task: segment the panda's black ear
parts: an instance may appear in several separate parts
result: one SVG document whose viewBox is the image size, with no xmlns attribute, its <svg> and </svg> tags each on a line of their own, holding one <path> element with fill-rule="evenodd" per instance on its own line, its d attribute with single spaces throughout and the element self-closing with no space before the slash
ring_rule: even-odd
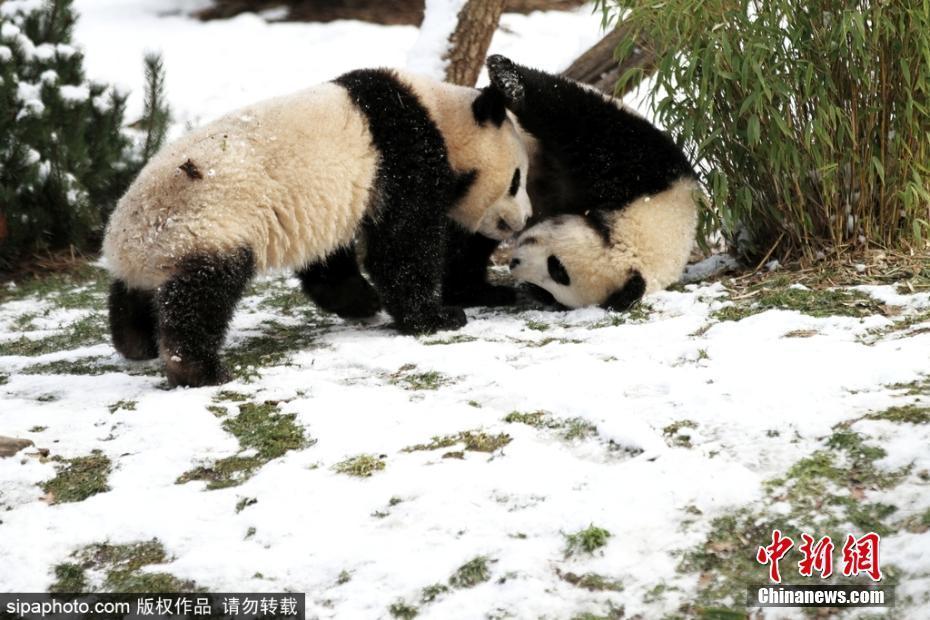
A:
<svg viewBox="0 0 930 620">
<path fill-rule="evenodd" d="M 492 55 L 487 58 L 486 62 L 491 83 L 495 87 L 502 93 L 511 107 L 522 102 L 524 95 L 524 87 L 519 66 L 509 59 L 501 55 Z"/>
<path fill-rule="evenodd" d="M 629 278 L 623 287 L 614 291 L 602 305 L 603 308 L 616 311 L 624 311 L 629 309 L 642 298 L 645 293 L 646 287 L 646 283 L 639 271 L 633 270 Z"/>
<path fill-rule="evenodd" d="M 475 120 L 480 125 L 490 122 L 499 128 L 506 118 L 506 102 L 504 96 L 498 89 L 493 86 L 488 86 L 483 89 L 477 98 L 473 101 L 472 108 Z"/>
</svg>

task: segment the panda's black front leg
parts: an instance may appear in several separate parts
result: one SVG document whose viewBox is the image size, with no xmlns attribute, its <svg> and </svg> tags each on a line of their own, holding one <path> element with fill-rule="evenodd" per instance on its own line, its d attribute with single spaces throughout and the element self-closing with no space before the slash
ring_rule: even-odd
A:
<svg viewBox="0 0 930 620">
<path fill-rule="evenodd" d="M 360 272 L 356 256 L 354 243 L 338 249 L 321 262 L 309 266 L 296 272 L 301 282 L 303 291 L 323 310 L 334 313 L 343 318 L 367 318 L 375 315 L 381 309 L 381 302 L 378 294 Z"/>
<path fill-rule="evenodd" d="M 452 223 L 449 227 L 449 231 L 442 287 L 443 301 L 448 304 L 466 307 L 513 305 L 516 301 L 516 292 L 510 287 L 489 284 L 487 277 L 487 270 L 490 258 L 498 246 L 499 241 L 471 233 Z"/>
<path fill-rule="evenodd" d="M 441 288 L 448 230 L 445 213 L 437 213 L 420 220 L 409 217 L 389 217 L 367 220 L 364 225 L 367 236 L 366 268 L 380 294 L 385 308 L 395 320 L 399 331 L 412 334 L 421 334 L 463 327 L 467 322 L 462 308 L 442 306 Z"/>
</svg>

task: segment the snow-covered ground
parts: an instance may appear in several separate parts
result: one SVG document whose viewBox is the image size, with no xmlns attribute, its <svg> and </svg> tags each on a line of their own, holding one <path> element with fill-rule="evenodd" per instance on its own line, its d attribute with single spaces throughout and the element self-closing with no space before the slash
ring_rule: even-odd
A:
<svg viewBox="0 0 930 620">
<path fill-rule="evenodd" d="M 742 617 L 746 583 L 763 583 L 768 570 L 752 559 L 776 527 L 836 535 L 881 530 L 883 569 L 897 587 L 898 606 L 887 617 L 930 618 L 930 468 L 927 364 L 930 347 L 930 293 L 902 294 L 892 285 L 831 294 L 782 285 L 749 293 L 701 282 L 653 296 L 645 306 L 626 316 L 595 309 L 551 313 L 533 309 L 471 310 L 464 330 L 418 338 L 397 335 L 386 317 L 356 325 L 317 313 L 289 277 L 261 279 L 239 308 L 225 348 L 238 379 L 220 388 L 166 390 L 158 364 L 123 362 L 105 339 L 105 277 L 96 267 L 76 281 L 44 283 L 37 292 L 11 289 L 0 310 L 0 435 L 31 439 L 36 445 L 0 462 L 0 591 L 43 591 L 81 572 L 86 589 L 109 589 L 129 572 L 137 579 L 157 573 L 213 591 L 305 591 L 309 618 L 423 617 L 446 618 Z M 77 40 L 85 49 L 89 75 L 134 89 L 129 108 L 139 111 L 142 50 L 159 49 L 165 54 L 170 100 L 179 124 L 198 124 L 243 103 L 303 87 L 361 65 L 405 65 L 416 29 L 359 24 L 269 24 L 254 14 L 205 25 L 182 16 L 198 3 L 175 0 L 78 0 Z M 598 18 L 586 10 L 568 14 L 507 15 L 491 49 L 545 69 L 558 70 L 598 38 Z M 156 540 L 164 554 L 129 568 L 92 545 L 126 545 Z M 788 582 L 799 582 L 794 554 L 781 561 Z M 799 610 L 776 610 L 768 617 L 800 617 Z"/>
</svg>

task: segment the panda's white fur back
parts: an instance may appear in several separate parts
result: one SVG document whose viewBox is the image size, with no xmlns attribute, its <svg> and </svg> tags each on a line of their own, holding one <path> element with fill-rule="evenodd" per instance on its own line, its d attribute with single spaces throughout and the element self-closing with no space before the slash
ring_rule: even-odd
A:
<svg viewBox="0 0 930 620">
<path fill-rule="evenodd" d="M 326 84 L 244 108 L 196 130 L 160 151 L 149 163 L 119 203 L 110 220 L 103 250 L 113 276 L 140 288 L 156 288 L 170 276 L 178 260 L 191 253 L 223 251 L 247 244 L 254 251 L 257 270 L 299 267 L 350 241 L 366 207 L 376 172 L 378 153 L 374 150 L 364 118 L 355 110 L 345 89 L 335 84 Z M 195 178 L 180 168 L 189 160 L 195 168 Z"/>
<path fill-rule="evenodd" d="M 361 220 L 379 201 L 372 194 L 380 156 L 373 143 L 366 119 L 341 84 L 327 83 L 240 109 L 186 135 L 161 150 L 145 167 L 112 213 L 102 249 L 113 276 L 134 288 L 155 289 L 169 278 L 181 259 L 195 253 L 218 253 L 247 245 L 253 252 L 256 271 L 300 268 L 323 258 L 333 250 L 352 241 Z M 438 82 L 406 72 L 393 71 L 395 77 L 411 89 L 443 136 L 453 170 L 479 172 L 465 195 L 449 213 L 464 228 L 491 236 L 499 234 L 497 223 L 503 219 L 513 230 L 520 230 L 531 212 L 525 187 L 514 197 L 506 192 L 515 167 L 527 168 L 527 154 L 512 122 L 499 127 L 475 122 L 471 106 L 478 94 L 477 90 Z M 182 169 L 189 160 L 194 168 Z"/>
<path fill-rule="evenodd" d="M 607 254 L 615 271 L 637 266 L 646 282 L 646 294 L 662 290 L 679 280 L 693 248 L 698 215 L 697 205 L 700 188 L 696 180 L 687 177 L 676 182 L 667 190 L 653 196 L 642 196 L 615 214 L 611 227 L 611 238 L 615 241 L 617 249 Z"/>
</svg>

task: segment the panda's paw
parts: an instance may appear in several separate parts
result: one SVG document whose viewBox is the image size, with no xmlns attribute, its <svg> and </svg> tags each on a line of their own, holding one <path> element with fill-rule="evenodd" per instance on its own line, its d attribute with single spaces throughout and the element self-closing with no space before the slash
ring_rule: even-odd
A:
<svg viewBox="0 0 930 620">
<path fill-rule="evenodd" d="M 232 378 L 229 372 L 218 360 L 207 362 L 186 362 L 174 355 L 166 364 L 166 371 L 168 382 L 171 387 L 195 387 L 219 385 L 229 382 Z"/>
<path fill-rule="evenodd" d="M 416 335 L 429 334 L 439 331 L 456 330 L 462 327 L 468 322 L 464 312 L 461 308 L 452 306 L 442 306 L 431 312 L 420 314 L 415 317 L 397 321 L 398 330 L 403 333 Z"/>
<path fill-rule="evenodd" d="M 452 306 L 445 306 L 440 309 L 440 321 L 434 331 L 449 330 L 457 330 L 466 325 L 467 319 L 463 308 Z"/>
<path fill-rule="evenodd" d="M 512 61 L 504 56 L 495 54 L 488 57 L 486 61 L 490 79 L 495 88 L 502 92 L 511 103 L 519 102 L 523 98 L 524 92 L 524 88 L 517 65 Z"/>
</svg>

